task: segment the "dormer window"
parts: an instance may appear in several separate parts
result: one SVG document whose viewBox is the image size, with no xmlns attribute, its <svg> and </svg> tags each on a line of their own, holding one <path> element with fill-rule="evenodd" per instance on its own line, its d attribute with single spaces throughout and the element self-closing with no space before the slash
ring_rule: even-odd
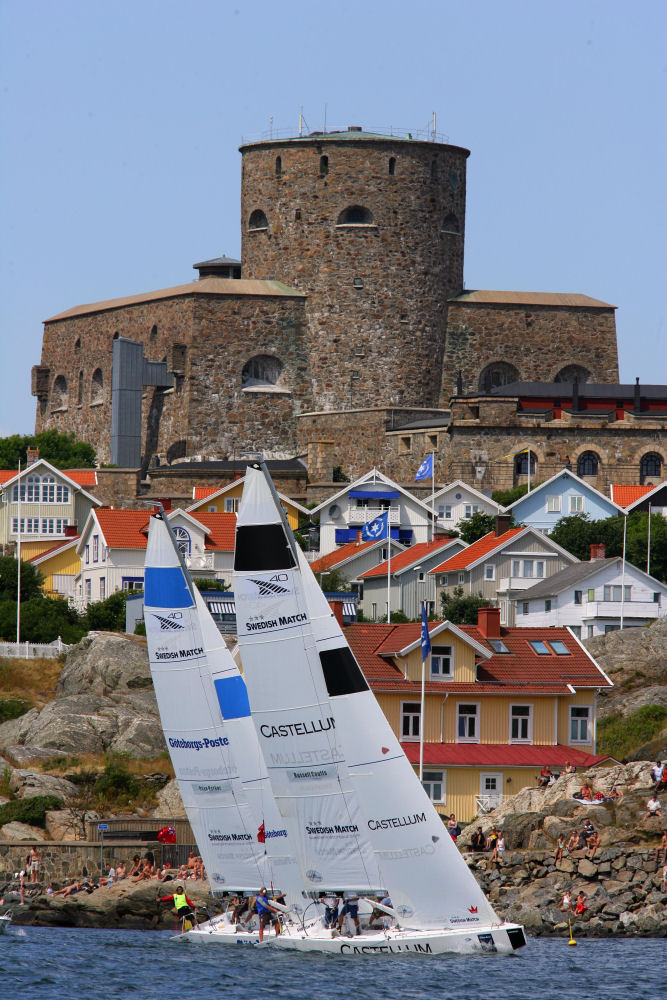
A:
<svg viewBox="0 0 667 1000">
<path fill-rule="evenodd" d="M 431 678 L 437 680 L 453 678 L 453 653 L 452 646 L 437 646 L 433 645 L 431 652 Z"/>
</svg>

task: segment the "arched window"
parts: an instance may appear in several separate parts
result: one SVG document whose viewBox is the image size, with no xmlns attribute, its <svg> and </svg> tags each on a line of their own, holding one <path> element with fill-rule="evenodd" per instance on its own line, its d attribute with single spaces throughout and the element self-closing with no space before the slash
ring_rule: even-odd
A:
<svg viewBox="0 0 667 1000">
<path fill-rule="evenodd" d="M 55 476 L 46 474 L 42 477 L 41 486 L 41 503 L 55 503 L 56 499 L 56 489 Z"/>
<path fill-rule="evenodd" d="M 276 357 L 269 355 L 257 355 L 250 359 L 243 368 L 242 375 L 242 388 L 264 387 L 277 385 L 283 370 L 282 362 Z"/>
<path fill-rule="evenodd" d="M 338 227 L 351 226 L 370 226 L 374 224 L 374 220 L 372 212 L 367 208 L 356 205 L 348 207 L 341 212 L 336 223 Z"/>
<path fill-rule="evenodd" d="M 577 464 L 577 475 L 581 477 L 587 476 L 594 477 L 598 475 L 599 457 L 594 451 L 585 451 L 578 457 Z"/>
<path fill-rule="evenodd" d="M 447 232 L 460 233 L 460 227 L 458 217 L 453 213 L 448 213 L 443 220 L 442 229 Z"/>
<path fill-rule="evenodd" d="M 537 459 L 537 456 L 532 452 L 524 451 L 515 456 L 515 474 L 518 476 L 528 476 L 528 468 L 529 456 L 530 458 L 530 473 L 531 477 L 535 475 Z"/>
<path fill-rule="evenodd" d="M 189 557 L 191 550 L 191 540 L 189 532 L 183 527 L 176 526 L 174 530 L 177 546 L 184 558 Z"/>
<path fill-rule="evenodd" d="M 91 391 L 91 403 L 93 404 L 102 402 L 104 397 L 103 375 L 102 370 L 99 368 L 94 371 L 92 378 Z"/>
<path fill-rule="evenodd" d="M 30 474 L 26 480 L 26 485 L 25 498 L 22 494 L 22 499 L 29 503 L 39 503 L 41 494 L 41 477 L 36 474 Z"/>
<path fill-rule="evenodd" d="M 281 156 L 277 156 L 275 160 L 275 176 L 281 176 L 282 172 L 282 161 Z"/>
<path fill-rule="evenodd" d="M 81 348 L 81 341 L 80 337 L 78 337 L 75 342 L 74 348 L 75 347 L 75 352 L 79 352 Z"/>
<path fill-rule="evenodd" d="M 80 370 L 78 378 L 77 405 L 82 405 L 83 400 L 84 382 L 84 372 Z"/>
<path fill-rule="evenodd" d="M 487 393 L 496 388 L 519 380 L 519 371 L 512 365 L 505 362 L 498 362 L 488 365 L 481 373 L 479 379 L 479 391 Z"/>
<path fill-rule="evenodd" d="M 581 384 L 586 383 L 590 377 L 590 371 L 579 365 L 574 364 L 563 367 L 557 374 L 555 378 L 555 382 L 577 382 Z"/>
<path fill-rule="evenodd" d="M 52 393 L 52 407 L 55 409 L 59 409 L 66 408 L 68 404 L 68 391 L 66 378 L 62 375 L 58 375 L 54 381 Z"/>
<path fill-rule="evenodd" d="M 323 176 L 329 173 L 329 160 L 327 155 L 322 155 L 320 158 L 319 167 L 320 175 Z"/>
<path fill-rule="evenodd" d="M 255 209 L 250 215 L 248 227 L 250 231 L 260 231 L 268 229 L 268 222 L 266 214 L 261 209 Z"/>
<path fill-rule="evenodd" d="M 157 325 L 153 325 L 150 332 L 150 339 L 151 341 L 155 341 L 157 339 L 158 329 Z"/>
<path fill-rule="evenodd" d="M 640 483 L 643 485 L 646 479 L 660 479 L 662 468 L 662 458 L 658 453 L 652 452 L 644 455 L 640 461 Z"/>
</svg>

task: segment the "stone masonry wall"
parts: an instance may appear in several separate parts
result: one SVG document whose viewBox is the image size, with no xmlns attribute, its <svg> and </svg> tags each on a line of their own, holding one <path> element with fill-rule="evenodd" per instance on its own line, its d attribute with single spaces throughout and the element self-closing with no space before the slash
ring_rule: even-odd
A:
<svg viewBox="0 0 667 1000">
<path fill-rule="evenodd" d="M 508 304 L 486 304 L 450 302 L 448 307 L 447 338 L 442 384 L 442 405 L 447 405 L 449 398 L 455 393 L 458 370 L 462 373 L 464 394 L 480 391 L 479 376 L 486 366 L 495 362 L 509 362 L 517 368 L 520 381 L 553 381 L 558 372 L 567 365 L 579 364 L 591 372 L 590 383 L 618 383 L 619 376 L 614 309 L 572 307 L 516 306 Z"/>
<path fill-rule="evenodd" d="M 399 405 L 437 406 L 445 338 L 447 297 L 462 289 L 467 149 L 439 144 L 392 139 L 324 137 L 261 143 L 243 147 L 242 202 L 241 206 L 243 277 L 279 279 L 308 293 L 308 336 L 315 405 L 319 410 L 376 405 L 378 401 Z M 350 206 L 360 206 L 372 212 L 373 225 L 337 226 L 340 213 Z M 268 226 L 259 230 L 248 227 L 252 211 L 264 211 Z M 321 157 L 327 157 L 326 173 L 321 170 Z M 276 157 L 281 157 L 280 173 L 276 172 Z"/>
</svg>

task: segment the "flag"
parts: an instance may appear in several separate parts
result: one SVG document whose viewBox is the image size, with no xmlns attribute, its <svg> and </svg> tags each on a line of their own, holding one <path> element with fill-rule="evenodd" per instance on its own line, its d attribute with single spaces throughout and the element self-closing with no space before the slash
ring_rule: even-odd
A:
<svg viewBox="0 0 667 1000">
<path fill-rule="evenodd" d="M 426 607 L 424 603 L 422 610 L 422 619 L 421 640 L 422 660 L 425 661 L 431 649 L 431 645 L 428 627 Z"/>
<path fill-rule="evenodd" d="M 503 456 L 503 458 L 507 458 L 515 456 L 531 450 L 530 449 L 529 446 L 525 448 L 515 452 L 507 453 L 509 454 Z"/>
<path fill-rule="evenodd" d="M 262 822 L 258 829 L 257 836 L 257 841 L 260 843 L 265 843 L 265 824 L 266 823 Z"/>
<path fill-rule="evenodd" d="M 431 452 L 421 464 L 415 476 L 415 482 L 424 479 L 433 477 L 433 454 Z"/>
<path fill-rule="evenodd" d="M 388 538 L 389 530 L 388 522 L 389 518 L 389 511 L 387 510 L 381 515 L 377 517 L 362 528 L 361 537 L 362 541 L 376 541 L 383 540 Z"/>
</svg>

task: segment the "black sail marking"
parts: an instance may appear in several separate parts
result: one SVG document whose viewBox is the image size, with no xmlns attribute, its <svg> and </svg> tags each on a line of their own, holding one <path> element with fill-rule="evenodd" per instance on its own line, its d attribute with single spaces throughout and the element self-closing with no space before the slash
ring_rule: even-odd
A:
<svg viewBox="0 0 667 1000">
<path fill-rule="evenodd" d="M 328 693 L 330 697 L 368 691 L 368 685 L 349 647 L 346 646 L 320 652 L 320 658 Z"/>
<path fill-rule="evenodd" d="M 259 525 L 238 526 L 236 530 L 236 542 L 234 570 L 239 571 L 248 571 L 255 572 L 290 569 L 295 567 L 294 557 L 283 528 L 281 524 L 263 524 Z"/>
</svg>

